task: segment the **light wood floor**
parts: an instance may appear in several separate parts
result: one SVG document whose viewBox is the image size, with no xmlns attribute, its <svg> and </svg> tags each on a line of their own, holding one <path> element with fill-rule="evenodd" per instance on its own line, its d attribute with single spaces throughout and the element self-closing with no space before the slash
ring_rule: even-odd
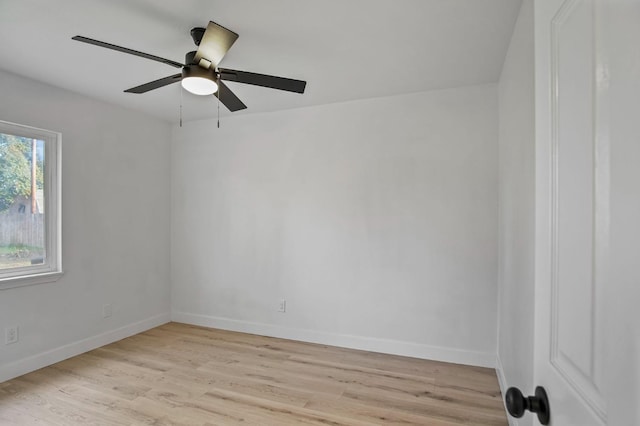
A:
<svg viewBox="0 0 640 426">
<path fill-rule="evenodd" d="M 0 424 L 5 425 L 252 425 L 362 425 L 369 424 L 436 425 L 507 425 L 506 418 L 494 370 L 358 351 L 198 327 L 175 323 L 170 323 L 1 384 L 0 385 Z"/>
</svg>

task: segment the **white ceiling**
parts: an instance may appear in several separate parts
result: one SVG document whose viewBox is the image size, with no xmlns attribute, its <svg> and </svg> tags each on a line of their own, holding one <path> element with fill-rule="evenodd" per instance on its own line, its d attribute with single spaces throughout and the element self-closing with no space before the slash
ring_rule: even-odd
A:
<svg viewBox="0 0 640 426">
<path fill-rule="evenodd" d="M 176 69 L 167 65 L 71 40 L 73 35 L 81 35 L 182 62 L 185 53 L 196 48 L 189 34 L 191 27 L 204 26 L 211 20 L 236 32 L 240 37 L 221 63 L 222 67 L 307 80 L 307 92 L 302 95 L 234 83 L 227 83 L 249 108 L 233 114 L 268 111 L 429 90 L 497 82 L 521 0 L 138 0 L 0 0 L 0 68 L 105 101 L 141 111 L 172 122 L 178 121 L 181 92 L 179 83 L 140 95 L 123 93 L 124 89 L 176 73 Z M 184 120 L 214 117 L 217 111 L 213 97 L 198 97 L 185 92 L 183 100 Z M 221 114 L 231 114 L 222 106 Z"/>
</svg>

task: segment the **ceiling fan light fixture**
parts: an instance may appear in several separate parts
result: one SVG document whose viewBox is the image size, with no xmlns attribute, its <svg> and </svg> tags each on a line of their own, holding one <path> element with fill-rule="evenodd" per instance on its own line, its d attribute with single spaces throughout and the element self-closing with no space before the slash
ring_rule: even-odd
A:
<svg viewBox="0 0 640 426">
<path fill-rule="evenodd" d="M 206 78 L 200 77 L 188 77 L 181 80 L 182 87 L 191 93 L 198 95 L 211 95 L 215 93 L 218 89 L 218 85 L 212 80 Z"/>
<path fill-rule="evenodd" d="M 213 71 L 209 69 L 205 69 L 195 65 L 193 66 L 185 67 L 182 72 L 183 76 L 181 83 L 182 87 L 191 93 L 202 96 L 207 95 L 211 95 L 217 92 L 218 88 L 218 85 L 215 81 L 215 75 Z"/>
</svg>

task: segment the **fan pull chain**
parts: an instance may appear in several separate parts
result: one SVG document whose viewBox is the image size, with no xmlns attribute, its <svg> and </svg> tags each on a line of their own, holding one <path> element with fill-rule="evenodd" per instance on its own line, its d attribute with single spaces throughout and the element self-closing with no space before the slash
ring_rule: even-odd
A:
<svg viewBox="0 0 640 426">
<path fill-rule="evenodd" d="M 183 105 L 182 107 L 183 101 L 183 92 L 184 90 L 182 86 L 180 88 L 180 116 L 179 121 L 181 129 L 182 127 L 182 123 L 183 119 L 182 115 L 182 111 Z"/>
<path fill-rule="evenodd" d="M 220 100 L 221 96 L 220 85 L 220 78 L 218 74 L 218 92 L 217 101 L 218 99 L 217 106 L 217 127 L 220 128 Z"/>
</svg>

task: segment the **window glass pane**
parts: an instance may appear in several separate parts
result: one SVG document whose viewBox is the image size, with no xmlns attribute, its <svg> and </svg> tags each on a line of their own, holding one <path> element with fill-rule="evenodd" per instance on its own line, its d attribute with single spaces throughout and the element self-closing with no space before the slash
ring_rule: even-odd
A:
<svg viewBox="0 0 640 426">
<path fill-rule="evenodd" d="M 43 140 L 27 138 L 4 133 L 0 133 L 0 271 L 15 268 L 42 264 L 46 262 L 45 223 L 44 181 L 45 161 L 45 144 Z"/>
</svg>

